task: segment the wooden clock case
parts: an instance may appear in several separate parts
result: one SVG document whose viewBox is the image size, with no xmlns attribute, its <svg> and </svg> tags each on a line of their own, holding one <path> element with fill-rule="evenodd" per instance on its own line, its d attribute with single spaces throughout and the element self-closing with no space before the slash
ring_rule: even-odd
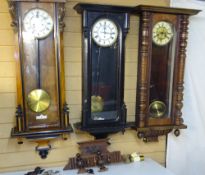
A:
<svg viewBox="0 0 205 175">
<path fill-rule="evenodd" d="M 108 133 L 111 133 L 120 131 L 124 131 L 126 124 L 126 107 L 124 101 L 124 75 L 125 53 L 125 39 L 129 29 L 129 11 L 132 9 L 128 7 L 112 6 L 107 5 L 85 4 L 78 4 L 73 8 L 80 14 L 82 14 L 82 26 L 83 40 L 82 38 L 83 55 L 82 92 L 82 119 L 81 123 L 75 123 L 76 128 L 87 131 L 93 135 L 97 138 L 102 138 L 106 137 Z M 92 36 L 92 28 L 94 23 L 100 19 L 108 19 L 114 22 L 118 29 L 118 36 L 117 40 L 113 46 L 107 47 L 101 47 L 94 42 Z M 100 82 L 98 95 L 100 95 L 105 101 L 104 109 L 100 112 L 94 114 L 91 110 L 91 96 L 95 95 L 94 90 L 96 89 L 93 75 L 97 72 L 95 72 L 96 63 L 99 56 L 101 60 L 100 66 L 102 71 L 99 74 L 103 80 Z M 112 101 L 115 101 L 115 107 L 111 107 L 112 109 L 110 110 L 106 103 L 112 103 Z M 91 117 L 96 114 L 100 116 L 101 120 L 95 120 Z M 105 113 L 110 113 L 108 118 L 105 117 Z M 113 98 L 110 94 L 113 94 L 116 93 Z M 118 115 L 115 117 L 116 113 Z"/>
<path fill-rule="evenodd" d="M 16 121 L 16 125 L 11 132 L 11 136 L 19 139 L 19 143 L 23 143 L 21 138 L 26 138 L 34 141 L 38 143 L 37 150 L 43 159 L 46 157 L 50 146 L 48 141 L 61 135 L 66 140 L 66 134 L 72 131 L 71 125 L 69 123 L 69 110 L 65 98 L 64 62 L 63 43 L 63 30 L 65 26 L 63 20 L 65 13 L 65 0 L 10 0 L 8 2 L 12 19 L 12 25 L 14 28 L 16 39 L 16 51 L 15 55 L 17 64 L 16 63 L 17 75 L 16 79 L 17 83 L 17 100 Z M 44 38 L 38 39 L 31 37 L 25 30 L 23 24 L 24 17 L 29 10 L 36 9 L 34 8 L 42 9 L 48 13 L 53 20 L 53 28 L 49 35 Z M 45 111 L 37 113 L 29 109 L 27 101 L 28 93 L 34 89 L 44 89 L 50 96 L 50 106 Z"/>
<path fill-rule="evenodd" d="M 138 137 L 143 139 L 145 141 L 158 141 L 158 136 L 167 134 L 174 129 L 177 137 L 180 133 L 179 129 L 183 129 L 187 127 L 183 122 L 181 110 L 183 106 L 184 72 L 188 31 L 189 16 L 197 14 L 200 10 L 185 9 L 151 6 L 145 6 L 141 5 L 134 8 L 134 13 L 140 16 L 139 44 L 138 65 L 136 108 L 136 128 L 138 132 Z M 155 24 L 160 21 L 166 21 L 170 23 L 173 29 L 173 37 L 169 43 L 163 46 L 157 46 L 153 41 L 152 30 Z M 149 106 L 154 98 L 162 101 L 166 104 L 167 112 L 161 117 L 151 117 L 149 111 Z M 154 83 L 155 90 L 152 89 Z"/>
</svg>

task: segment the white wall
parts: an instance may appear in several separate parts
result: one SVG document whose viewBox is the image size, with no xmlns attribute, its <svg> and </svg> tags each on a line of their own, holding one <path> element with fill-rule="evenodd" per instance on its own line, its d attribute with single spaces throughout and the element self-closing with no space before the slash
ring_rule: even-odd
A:
<svg viewBox="0 0 205 175">
<path fill-rule="evenodd" d="M 170 134 L 168 138 L 167 153 L 167 168 L 169 169 L 178 175 L 205 175 L 205 109 L 205 2 L 194 0 L 171 0 L 171 6 L 175 7 L 190 8 L 200 9 L 204 10 L 197 15 L 190 18 L 189 33 L 187 52 L 186 66 L 185 73 L 185 85 L 184 98 L 183 117 L 186 122 L 184 123 L 188 125 L 188 129 L 181 131 L 181 135 L 177 138 Z"/>
</svg>

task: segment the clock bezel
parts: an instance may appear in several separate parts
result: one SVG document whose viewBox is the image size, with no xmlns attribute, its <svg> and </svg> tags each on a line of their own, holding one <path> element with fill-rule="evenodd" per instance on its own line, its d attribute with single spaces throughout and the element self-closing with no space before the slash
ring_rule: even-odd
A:
<svg viewBox="0 0 205 175">
<path fill-rule="evenodd" d="M 36 7 L 29 9 L 25 14 L 23 18 L 23 27 L 25 31 L 30 33 L 30 31 L 28 31 L 25 29 L 25 25 L 24 22 L 26 17 L 31 11 L 36 10 L 37 10 L 37 9 L 45 12 L 45 14 L 46 12 L 49 18 L 50 18 L 52 22 L 52 26 L 49 31 L 49 32 L 44 35 L 40 36 L 40 37 L 33 34 L 32 34 L 35 39 L 43 39 L 47 37 L 53 32 L 54 26 L 54 21 L 52 17 L 49 13 L 49 12 L 42 8 Z"/>
<path fill-rule="evenodd" d="M 104 47 L 109 47 L 115 44 L 118 38 L 119 30 L 116 23 L 111 19 L 107 18 L 100 18 L 98 19 L 93 23 L 91 31 L 92 38 L 95 43 L 99 46 Z M 93 31 L 95 27 L 97 24 L 98 23 L 101 21 L 104 21 L 102 20 L 106 20 L 113 24 L 114 28 L 115 28 L 116 32 L 114 40 L 111 40 L 113 41 L 109 44 L 102 44 L 98 42 L 97 41 L 94 37 L 94 31 Z"/>
<path fill-rule="evenodd" d="M 173 38 L 174 34 L 173 26 L 170 22 L 162 20 L 157 22 L 153 25 L 152 32 L 152 42 L 158 46 L 164 46 L 170 43 Z M 171 35 L 169 39 L 168 37 L 168 39 L 165 43 L 161 43 L 161 44 L 154 39 L 154 28 L 161 23 L 166 23 L 170 30 L 171 30 Z"/>
</svg>

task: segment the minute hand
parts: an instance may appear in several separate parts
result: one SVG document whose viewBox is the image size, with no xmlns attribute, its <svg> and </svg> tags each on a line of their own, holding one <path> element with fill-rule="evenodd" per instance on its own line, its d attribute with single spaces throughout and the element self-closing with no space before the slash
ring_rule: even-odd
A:
<svg viewBox="0 0 205 175">
<path fill-rule="evenodd" d="M 100 33 L 106 34 L 110 34 L 111 35 L 116 33 L 113 32 L 102 32 Z"/>
</svg>

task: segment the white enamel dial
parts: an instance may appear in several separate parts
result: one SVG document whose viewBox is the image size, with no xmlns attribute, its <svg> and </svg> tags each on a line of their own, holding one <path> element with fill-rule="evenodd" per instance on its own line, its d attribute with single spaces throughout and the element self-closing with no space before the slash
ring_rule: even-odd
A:
<svg viewBox="0 0 205 175">
<path fill-rule="evenodd" d="M 37 8 L 36 8 L 27 12 L 23 20 L 23 23 L 25 31 L 31 33 L 34 37 L 39 39 L 44 38 L 50 34 L 53 29 L 53 21 L 51 16 L 45 11 L 41 9 Z"/>
<path fill-rule="evenodd" d="M 109 19 L 100 19 L 94 23 L 92 30 L 92 37 L 96 44 L 103 47 L 107 47 L 112 45 L 116 42 L 118 35 L 118 31 L 117 27 L 114 22 Z"/>
<path fill-rule="evenodd" d="M 171 40 L 173 36 L 173 31 L 172 27 L 170 23 L 163 21 L 159 21 L 161 22 L 157 22 L 154 26 L 152 32 L 152 39 L 154 43 L 160 46 L 162 46 L 168 44 Z"/>
</svg>

